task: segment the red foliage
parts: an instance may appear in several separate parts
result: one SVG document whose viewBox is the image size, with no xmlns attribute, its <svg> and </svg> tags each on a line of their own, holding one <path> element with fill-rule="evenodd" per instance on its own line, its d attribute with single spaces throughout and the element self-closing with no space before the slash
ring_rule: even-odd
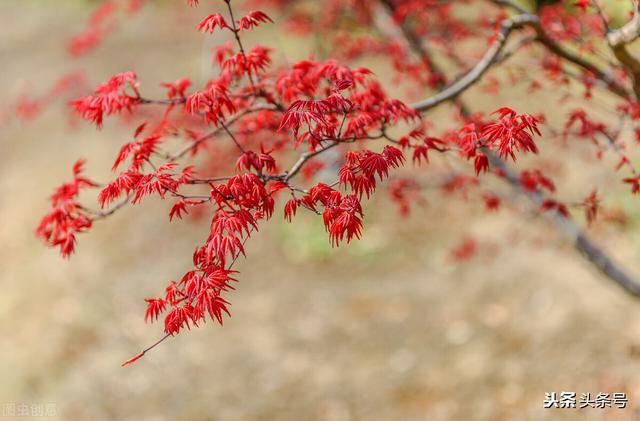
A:
<svg viewBox="0 0 640 421">
<path fill-rule="evenodd" d="M 101 128 L 108 116 L 125 113 L 136 124 L 132 140 L 121 145 L 113 163 L 114 179 L 100 186 L 81 175 L 81 160 L 73 168 L 73 180 L 60 186 L 51 197 L 51 207 L 35 232 L 66 257 L 73 253 L 77 235 L 127 204 L 139 204 L 147 195 L 170 200 L 169 221 L 191 214 L 209 218 L 209 232 L 194 252 L 192 265 L 179 281 L 170 281 L 159 297 L 146 299 L 145 321 L 163 320 L 165 334 L 170 336 L 210 320 L 221 324 L 230 304 L 224 298 L 235 280 L 234 262 L 245 253 L 245 243 L 278 208 L 289 223 L 304 210 L 321 216 L 332 247 L 363 237 L 364 205 L 381 186 L 386 186 L 401 215 L 407 216 L 411 205 L 420 201 L 421 190 L 430 186 L 445 192 L 444 200 L 454 200 L 452 192 L 491 211 L 500 209 L 503 195 L 486 188 L 487 180 L 504 181 L 538 198 L 539 208 L 569 218 L 569 205 L 555 197 L 556 188 L 547 165 L 532 169 L 530 162 L 542 147 L 537 138 L 542 136 L 543 116 L 517 112 L 508 107 L 471 113 L 455 92 L 445 99 L 455 103 L 454 113 L 439 125 L 426 119 L 426 110 L 395 98 L 418 100 L 426 88 L 442 90 L 451 79 L 454 88 L 469 78 L 462 77 L 477 58 L 448 47 L 467 39 L 494 49 L 501 36 L 496 32 L 510 16 L 504 6 L 477 8 L 481 1 L 399 0 L 385 2 L 393 32 L 379 37 L 374 30 L 381 12 L 376 2 L 328 0 L 322 3 L 323 13 L 313 14 L 293 0 L 246 0 L 250 7 L 270 6 L 288 17 L 273 19 L 263 11 L 251 11 L 236 19 L 236 1 L 226 0 L 206 5 L 220 8 L 193 25 L 201 32 L 234 39 L 212 49 L 212 64 L 217 67 L 216 76 L 199 85 L 186 77 L 160 85 L 167 91 L 164 99 L 148 99 L 141 94 L 135 72 L 118 73 L 86 95 L 70 102 L 77 115 Z M 558 136 L 551 126 L 544 140 L 586 138 L 595 147 L 597 158 L 609 150 L 618 155 L 619 167 L 630 171 L 623 179 L 635 194 L 640 191 L 640 179 L 614 126 L 595 121 L 581 108 L 572 111 Z M 259 45 L 245 46 L 244 33 L 274 22 L 302 34 L 321 30 L 330 60 L 306 59 L 284 65 L 275 64 L 281 52 Z M 602 21 L 585 2 L 575 2 L 578 12 L 568 12 L 560 6 L 543 7 L 537 17 L 547 45 L 558 40 L 577 44 L 575 55 L 594 50 L 584 39 L 603 34 Z M 134 12 L 144 3 L 137 0 L 107 0 L 97 7 L 84 30 L 67 46 L 72 55 L 84 54 L 99 44 L 106 33 L 115 27 L 118 11 Z M 566 69 L 567 57 L 548 47 L 538 63 L 540 72 L 511 67 L 510 84 L 523 83 L 537 93 L 564 87 L 573 74 Z M 585 102 L 602 85 L 624 98 L 616 111 L 639 133 L 640 106 L 618 86 L 627 82 L 619 73 L 599 73 L 573 59 L 574 65 L 583 66 L 577 78 L 585 86 Z M 370 69 L 349 66 L 354 60 L 373 56 L 387 58 L 393 71 L 390 96 Z M 589 225 L 596 219 L 601 200 L 595 192 L 571 205 L 583 207 Z M 450 254 L 458 262 L 472 257 L 478 250 L 476 241 L 467 237 Z M 406 159 L 445 170 L 444 177 L 419 177 L 423 169 L 402 170 Z M 23 116 L 34 116 L 47 101 L 22 96 L 17 109 Z M 92 210 L 77 201 L 80 190 L 98 187 L 97 201 L 103 210 Z M 445 75 L 431 59 L 425 46 L 432 47 L 454 64 L 451 76 Z M 508 173 L 499 158 L 519 164 L 526 154 L 528 169 Z M 496 95 L 505 84 L 494 76 L 489 95 Z M 171 152 L 171 138 L 185 138 L 180 148 Z M 496 67 L 508 58 L 504 50 L 490 64 Z M 475 13 L 456 13 L 471 4 Z M 146 350 L 123 364 L 129 365 L 144 355 Z M 199 0 L 185 0 L 189 7 L 199 6 Z M 280 191 L 287 194 L 286 201 L 275 200 Z M 566 153 L 559 146 L 557 156 L 565 160 Z M 484 71 L 464 89 L 471 89 Z M 408 88 L 407 96 L 397 87 Z M 63 90 L 52 90 L 53 97 Z"/>
</svg>

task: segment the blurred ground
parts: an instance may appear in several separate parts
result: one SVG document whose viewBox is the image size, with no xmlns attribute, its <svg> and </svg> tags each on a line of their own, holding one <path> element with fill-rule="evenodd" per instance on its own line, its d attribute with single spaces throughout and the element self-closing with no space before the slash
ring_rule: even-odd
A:
<svg viewBox="0 0 640 421">
<path fill-rule="evenodd" d="M 334 252 L 328 249 L 319 221 L 305 216 L 288 226 L 275 219 L 248 247 L 249 260 L 238 265 L 241 275 L 237 291 L 230 294 L 233 316 L 222 329 L 211 324 L 168 341 L 130 368 L 118 365 L 161 336 L 161 326 L 143 324 L 144 297 L 156 295 L 168 279 L 183 274 L 195 244 L 201 242 L 206 224 L 168 223 L 166 204 L 148 202 L 139 208 L 129 208 L 101 223 L 79 241 L 79 252 L 66 262 L 32 236 L 51 189 L 66 177 L 76 157 L 87 157 L 89 173 L 105 180 L 113 157 L 126 134 L 114 123 L 98 133 L 86 124 L 71 130 L 55 107 L 30 124 L 12 123 L 1 129 L 0 204 L 0 404 L 56 404 L 58 420 L 451 420 L 640 419 L 640 302 L 624 294 L 585 263 L 539 219 L 523 219 L 508 211 L 491 216 L 459 200 L 442 207 L 444 200 L 435 194 L 405 222 L 382 199 L 367 205 L 365 240 Z M 87 10 L 74 1 L 3 0 L 0 5 L 1 92 L 10 100 L 27 86 L 45 90 L 61 72 L 74 68 L 64 58 L 60 42 L 82 27 Z M 135 68 L 146 89 L 187 74 L 201 75 L 202 38 L 192 31 L 195 16 L 175 14 L 174 9 L 152 6 L 106 43 L 97 54 L 76 63 L 86 67 L 92 84 L 116 72 Z M 599 227 L 592 234 L 630 268 L 639 273 L 638 203 L 611 190 L 609 198 L 632 212 L 626 229 Z M 542 410 L 544 394 L 550 392 L 628 392 L 631 403 L 627 410 Z M 470 232 L 482 245 L 480 254 L 464 264 L 448 261 L 449 249 Z M 610 182 L 593 166 L 576 164 L 564 173 L 566 192 L 578 180 Z M 517 92 L 511 102 L 535 108 L 530 98 L 518 100 Z M 264 35 L 262 43 L 281 42 L 275 35 Z"/>
</svg>

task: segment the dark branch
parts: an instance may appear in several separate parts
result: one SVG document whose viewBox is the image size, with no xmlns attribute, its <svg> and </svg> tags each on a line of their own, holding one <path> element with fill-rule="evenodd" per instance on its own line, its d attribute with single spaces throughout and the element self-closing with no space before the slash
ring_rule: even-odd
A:
<svg viewBox="0 0 640 421">
<path fill-rule="evenodd" d="M 514 29 L 525 26 L 530 26 L 535 29 L 537 41 L 562 58 L 588 71 L 596 77 L 606 83 L 610 91 L 624 98 L 628 98 L 631 94 L 612 75 L 602 70 L 556 43 L 548 37 L 540 25 L 538 17 L 527 13 L 510 1 L 493 0 L 494 3 L 508 6 L 516 9 L 520 14 L 508 20 L 502 24 L 497 38 L 479 63 L 465 76 L 448 87 L 444 88 L 439 94 L 413 105 L 417 111 L 423 112 L 445 101 L 453 101 L 465 111 L 464 104 L 459 100 L 458 95 L 478 81 L 491 65 L 494 64 L 509 35 Z M 580 252 L 603 274 L 634 296 L 640 296 L 640 283 L 616 264 L 603 250 L 590 240 L 584 232 L 573 222 L 555 211 L 546 213 L 560 231 L 571 241 L 575 248 Z M 501 169 L 504 174 L 506 180 L 516 192 L 529 198 L 539 207 L 547 199 L 541 191 L 527 192 L 522 189 L 519 176 L 506 162 L 490 151 L 485 151 L 492 166 Z M 425 46 L 420 43 L 420 48 L 413 48 L 423 59 L 430 54 Z M 401 24 L 404 28 L 402 33 L 413 33 L 406 25 Z M 442 73 L 430 60 L 433 70 Z M 415 44 L 409 40 L 410 45 Z"/>
</svg>

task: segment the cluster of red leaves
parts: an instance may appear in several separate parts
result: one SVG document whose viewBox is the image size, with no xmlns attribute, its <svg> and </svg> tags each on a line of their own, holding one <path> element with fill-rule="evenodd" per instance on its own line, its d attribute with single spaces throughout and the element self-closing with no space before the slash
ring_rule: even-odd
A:
<svg viewBox="0 0 640 421">
<path fill-rule="evenodd" d="M 51 209 L 41 220 L 36 230 L 37 235 L 53 247 L 59 247 L 61 254 L 65 257 L 69 257 L 74 250 L 76 241 L 76 234 L 84 232 L 92 226 L 92 220 L 86 210 L 77 200 L 81 190 L 90 187 L 96 187 L 95 183 L 81 175 L 84 161 L 80 160 L 73 165 L 73 180 L 58 187 L 50 197 Z"/>
<path fill-rule="evenodd" d="M 400 150 L 392 146 L 386 145 L 381 153 L 376 153 L 369 150 L 365 150 L 348 152 L 346 158 L 346 163 L 340 168 L 339 175 L 340 184 L 345 187 L 349 186 L 354 193 L 361 199 L 365 195 L 369 198 L 376 188 L 376 176 L 381 181 L 388 177 L 390 168 L 397 168 L 403 164 L 404 160 L 404 155 Z"/>
<path fill-rule="evenodd" d="M 288 201 L 285 206 L 285 218 L 290 221 L 296 213 L 298 206 L 302 206 L 320 214 L 319 208 L 324 208 L 322 215 L 325 227 L 329 235 L 332 246 L 337 246 L 345 239 L 348 244 L 354 237 L 359 239 L 361 235 L 363 213 L 361 203 L 363 195 L 370 196 L 376 188 L 376 177 L 381 181 L 389 176 L 389 170 L 401 166 L 404 161 L 404 156 L 400 150 L 392 146 L 385 146 L 381 154 L 366 150 L 346 152 L 346 161 L 339 171 L 339 183 L 345 187 L 349 186 L 354 194 L 343 194 L 339 191 L 323 183 L 319 183 L 312 187 L 307 194 L 298 199 L 294 198 Z"/>
<path fill-rule="evenodd" d="M 284 216 L 290 223 L 300 208 L 321 215 L 332 247 L 363 236 L 363 198 L 369 198 L 389 177 L 389 195 L 405 216 L 411 203 L 417 201 L 421 187 L 415 177 L 391 176 L 409 158 L 417 165 L 429 163 L 431 153 L 455 155 L 473 164 L 468 173 L 452 172 L 439 187 L 447 194 L 480 189 L 483 172 L 505 177 L 500 168 L 492 168 L 491 154 L 515 160 L 523 154 L 539 152 L 535 141 L 542 118 L 501 107 L 491 119 L 476 114 L 455 120 L 457 125 L 436 138 L 429 124 L 415 109 L 396 99 L 388 97 L 372 72 L 364 68 L 352 68 L 333 59 L 322 61 L 307 59 L 274 69 L 270 49 L 259 44 L 245 49 L 240 37 L 244 33 L 272 20 L 264 11 L 253 11 L 235 20 L 229 0 L 224 1 L 228 9 L 207 15 L 197 26 L 199 32 L 218 35 L 223 31 L 236 42 L 223 43 L 212 49 L 212 64 L 218 68 L 215 76 L 196 88 L 188 77 L 160 85 L 166 89 L 166 99 L 152 100 L 141 97 L 134 72 L 120 73 L 95 89 L 93 94 L 70 102 L 77 114 L 101 128 L 104 118 L 125 111 L 146 121 L 136 129 L 132 140 L 121 147 L 113 165 L 114 172 L 128 163 L 98 194 L 98 203 L 109 210 L 93 213 L 101 217 L 130 202 L 137 203 L 148 196 L 174 200 L 168 219 L 179 219 L 188 214 L 204 216 L 210 223 L 207 238 L 193 253 L 193 267 L 178 281 L 171 281 L 159 298 L 148 298 L 145 319 L 152 322 L 164 316 L 164 333 L 171 336 L 211 319 L 221 324 L 230 304 L 223 297 L 237 277 L 232 265 L 245 251 L 245 243 L 274 212 L 276 191 L 286 190 L 292 197 L 283 204 Z M 311 32 L 328 22 L 343 21 L 345 28 L 325 33 L 333 56 L 350 60 L 373 55 L 385 56 L 392 63 L 397 81 L 405 78 L 421 87 L 439 88 L 447 81 L 426 56 L 416 59 L 407 46 L 392 37 L 353 36 L 354 29 L 371 27 L 379 14 L 377 2 L 330 0 L 322 3 L 323 13 L 315 15 L 291 0 L 268 0 L 268 4 L 284 9 L 299 32 Z M 486 31 L 493 33 L 501 18 L 481 16 L 474 31 L 454 13 L 453 3 L 436 0 L 393 0 L 390 4 L 393 24 L 411 26 L 417 38 L 426 37 L 461 69 L 469 67 L 460 57 L 442 47 Z M 79 163 L 74 168 L 74 180 L 60 187 L 52 197 L 52 210 L 42 220 L 37 233 L 66 256 L 72 252 L 76 234 L 90 228 L 93 214 L 77 202 L 79 189 L 97 186 L 81 176 Z M 595 20 L 563 13 L 551 6 L 540 13 L 541 23 L 554 39 L 575 40 L 596 27 Z M 75 52 L 83 52 L 97 43 L 116 10 L 116 0 L 107 0 L 96 10 L 87 33 L 76 41 Z M 570 115 L 564 132 L 577 131 L 577 136 L 594 139 L 609 132 L 607 126 L 593 121 L 581 110 Z M 547 173 L 534 169 L 519 172 L 520 187 L 527 192 L 552 194 L 556 188 Z M 546 56 L 542 65 L 546 77 L 564 84 L 567 79 L 561 61 L 555 56 Z M 477 243 L 467 238 L 451 253 L 454 260 L 465 260 L 477 253 Z M 594 192 L 580 203 L 590 224 L 597 218 L 600 200 Z M 542 202 L 541 209 L 569 217 L 568 205 L 550 197 Z M 492 191 L 481 191 L 480 201 L 489 211 L 498 209 L 502 201 Z M 630 102 L 622 111 L 634 121 L 640 119 L 640 109 Z M 322 170 L 338 178 L 335 182 L 309 182 Z M 168 150 L 172 137 L 183 137 L 187 143 L 172 154 Z M 625 180 L 635 192 L 640 191 L 640 177 L 635 173 Z M 333 147 L 340 152 L 334 163 L 319 157 Z M 178 160 L 199 155 L 200 160 L 179 170 Z M 285 165 L 298 148 L 306 149 L 290 166 Z M 589 92 L 594 78 L 583 75 L 582 79 Z M 306 184 L 295 184 L 294 176 L 302 174 Z M 185 0 L 190 7 L 199 6 L 199 0 Z M 377 149 L 363 143 L 385 142 Z M 463 7 L 474 2 L 461 1 L 454 7 Z M 143 116 L 141 106 L 153 109 Z M 397 138 L 392 133 L 409 132 Z M 250 0 L 253 5 L 267 0 Z"/>
<path fill-rule="evenodd" d="M 319 214 L 318 207 L 324 207 L 322 214 L 325 227 L 329 234 L 332 246 L 337 246 L 345 237 L 348 244 L 355 237 L 359 239 L 361 235 L 363 211 L 359 199 L 353 194 L 345 195 L 323 183 L 318 183 L 310 189 L 308 194 L 298 199 L 291 199 L 287 204 L 285 208 L 285 216 L 290 220 L 295 211 L 298 204 L 303 206 Z"/>
<path fill-rule="evenodd" d="M 137 88 L 137 77 L 135 73 L 131 72 L 125 72 L 114 76 L 108 81 L 95 88 L 94 95 L 88 96 L 72 101 L 71 105 L 82 118 L 93 123 L 98 127 L 102 126 L 104 116 L 107 115 L 117 114 L 124 110 L 131 112 L 134 106 L 140 102 L 140 97 Z M 131 90 L 133 95 L 126 93 L 127 88 Z"/>
<path fill-rule="evenodd" d="M 207 313 L 212 320 L 222 323 L 223 313 L 229 314 L 227 307 L 229 303 L 220 295 L 231 288 L 230 282 L 236 280 L 231 276 L 235 273 L 231 268 L 238 256 L 245 253 L 244 244 L 253 231 L 258 231 L 258 220 L 270 218 L 273 212 L 274 202 L 270 192 L 254 173 L 244 173 L 233 177 L 225 183 L 211 185 L 210 200 L 216 210 L 211 222 L 209 235 L 204 245 L 197 248 L 193 256 L 194 269 L 186 273 L 179 282 L 172 281 L 168 284 L 163 298 L 147 299 L 147 308 L 145 319 L 156 320 L 163 312 L 168 311 L 164 320 L 164 329 L 166 334 L 175 334 L 185 327 L 195 326 L 204 321 Z M 185 201 L 181 198 L 171 211 L 179 215 L 180 211 L 176 211 L 176 207 L 184 208 Z"/>
<path fill-rule="evenodd" d="M 286 12 L 287 18 L 285 30 L 303 34 L 318 32 L 327 40 L 326 47 L 330 56 L 338 59 L 353 61 L 363 57 L 379 56 L 392 64 L 394 72 L 394 82 L 410 82 L 420 87 L 429 86 L 435 88 L 446 81 L 443 75 L 435 70 L 429 61 L 416 58 L 397 38 L 385 36 L 371 36 L 369 31 L 359 29 L 367 29 L 375 25 L 376 16 L 380 16 L 381 2 L 329 0 L 321 1 L 322 13 L 313 12 L 304 2 L 293 0 L 248 0 L 251 6 L 261 6 L 276 7 Z M 449 49 L 445 46 L 447 42 L 457 42 L 463 40 L 473 34 L 469 24 L 465 22 L 454 12 L 452 3 L 438 0 L 395 0 L 387 3 L 395 7 L 391 19 L 396 23 L 411 21 L 419 38 L 430 36 L 430 41 L 445 54 L 450 55 Z M 487 27 L 491 25 L 484 19 L 472 24 Z M 454 2 L 465 6 L 468 1 Z M 330 27 L 331 31 L 323 30 Z M 341 22 L 341 26 L 334 23 Z"/>
<path fill-rule="evenodd" d="M 518 114 L 513 110 L 509 108 L 502 108 L 495 112 L 499 115 L 499 120 L 484 127 L 480 135 L 485 141 L 486 147 L 495 148 L 498 150 L 500 157 L 511 157 L 515 162 L 516 156 L 516 152 L 528 152 L 537 153 L 538 151 L 532 136 L 533 134 L 541 136 L 537 126 L 539 120 L 531 115 L 525 114 Z"/>
</svg>

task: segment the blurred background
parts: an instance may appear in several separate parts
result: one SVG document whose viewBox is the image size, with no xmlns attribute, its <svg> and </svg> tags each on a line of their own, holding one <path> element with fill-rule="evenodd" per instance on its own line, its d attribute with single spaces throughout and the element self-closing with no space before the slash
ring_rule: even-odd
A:
<svg viewBox="0 0 640 421">
<path fill-rule="evenodd" d="M 60 76 L 81 66 L 90 87 L 118 72 L 135 69 L 148 96 L 161 97 L 160 83 L 191 75 L 197 87 L 207 78 L 211 39 L 205 39 L 193 29 L 209 8 L 191 9 L 162 2 L 148 4 L 137 16 L 126 20 L 94 54 L 71 61 L 64 52 L 65 41 L 82 29 L 94 3 L 76 0 L 1 0 L 0 5 L 0 89 L 2 93 L 0 189 L 0 400 L 4 411 L 12 405 L 54 405 L 57 420 L 513 420 L 578 419 L 613 420 L 640 419 L 640 301 L 627 295 L 593 269 L 542 218 L 523 217 L 516 206 L 492 214 L 461 198 L 430 194 L 403 220 L 383 193 L 366 204 L 364 239 L 332 251 L 319 218 L 303 214 L 287 225 L 278 213 L 248 245 L 249 260 L 239 262 L 240 284 L 228 297 L 233 315 L 222 328 L 212 323 L 170 339 L 129 368 L 119 364 L 162 336 L 162 324 L 145 325 L 143 297 L 156 296 L 167 281 L 188 270 L 192 251 L 207 232 L 207 221 L 167 222 L 168 203 L 150 200 L 137 207 L 130 207 L 97 224 L 89 235 L 80 236 L 77 252 L 68 262 L 39 242 L 33 233 L 53 188 L 70 177 L 70 168 L 78 157 L 87 158 L 87 173 L 100 181 L 108 178 L 113 157 L 132 132 L 114 120 L 99 132 L 86 123 L 70 124 L 61 100 L 27 123 L 13 118 L 11 104 L 26 92 L 45 92 Z M 616 157 L 605 158 L 606 165 L 591 165 L 585 145 L 566 155 L 573 158 L 560 172 L 560 197 L 586 185 L 601 185 L 609 207 L 626 211 L 617 223 L 596 224 L 589 233 L 628 268 L 640 276 L 640 213 L 636 199 L 610 170 Z M 545 392 L 627 392 L 629 409 L 542 410 Z M 492 96 L 479 88 L 469 95 L 476 108 L 491 111 L 506 103 L 519 111 L 535 113 L 545 109 L 549 97 L 526 95 L 526 86 Z M 283 50 L 289 61 L 308 55 L 304 42 L 268 28 L 248 38 Z M 462 262 L 452 261 L 451 252 L 472 238 L 477 251 Z M 383 63 L 366 63 L 384 78 Z M 439 109 L 433 117 L 450 115 Z"/>
</svg>

